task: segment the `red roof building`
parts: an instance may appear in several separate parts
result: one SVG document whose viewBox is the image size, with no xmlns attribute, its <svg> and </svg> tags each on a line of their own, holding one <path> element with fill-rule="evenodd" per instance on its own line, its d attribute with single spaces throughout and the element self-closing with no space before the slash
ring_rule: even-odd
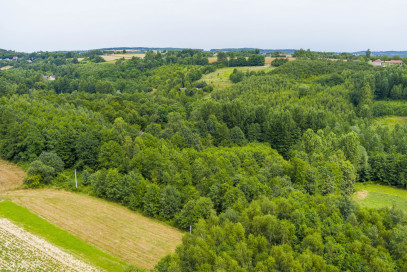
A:
<svg viewBox="0 0 407 272">
<path fill-rule="evenodd" d="M 391 60 L 389 63 L 393 65 L 402 65 L 403 63 L 403 61 L 401 60 Z"/>
<path fill-rule="evenodd" d="M 382 66 L 382 61 L 379 59 L 378 59 L 374 61 L 373 60 L 372 65 L 377 66 Z"/>
</svg>

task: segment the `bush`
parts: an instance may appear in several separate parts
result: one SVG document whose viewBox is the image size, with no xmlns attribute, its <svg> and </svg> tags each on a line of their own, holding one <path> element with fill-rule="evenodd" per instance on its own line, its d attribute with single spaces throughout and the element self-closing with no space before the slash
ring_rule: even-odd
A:
<svg viewBox="0 0 407 272">
<path fill-rule="evenodd" d="M 242 81 L 244 78 L 244 73 L 240 71 L 239 71 L 236 69 L 235 68 L 232 74 L 231 74 L 229 78 L 233 83 L 237 83 Z"/>
<path fill-rule="evenodd" d="M 41 175 L 37 174 L 33 175 L 27 175 L 25 179 L 24 180 L 24 186 L 27 188 L 36 188 L 40 187 L 42 178 Z"/>
<path fill-rule="evenodd" d="M 274 59 L 271 63 L 272 66 L 278 67 L 288 62 L 288 59 L 286 58 L 278 58 Z"/>
<path fill-rule="evenodd" d="M 51 167 L 54 168 L 55 172 L 58 173 L 62 172 L 64 169 L 64 163 L 60 157 L 55 153 L 51 152 L 42 152 L 38 159 L 43 163 L 46 165 Z"/>
<path fill-rule="evenodd" d="M 27 173 L 30 176 L 38 175 L 40 178 L 39 182 L 45 184 L 49 184 L 51 180 L 55 177 L 55 170 L 54 168 L 44 164 L 42 161 L 36 160 L 31 163 Z"/>
</svg>

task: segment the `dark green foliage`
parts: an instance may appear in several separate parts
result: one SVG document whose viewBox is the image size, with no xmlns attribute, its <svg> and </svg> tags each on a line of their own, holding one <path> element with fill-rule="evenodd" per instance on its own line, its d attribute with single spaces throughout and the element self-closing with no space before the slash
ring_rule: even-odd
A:
<svg viewBox="0 0 407 272">
<path fill-rule="evenodd" d="M 403 261 L 395 262 L 397 259 L 401 260 L 406 253 L 404 228 L 401 224 L 388 227 L 384 225 L 385 215 L 389 210 L 378 211 L 363 209 L 357 209 L 350 200 L 332 196 L 309 196 L 298 193 L 294 193 L 282 198 L 268 199 L 264 198 L 253 202 L 243 211 L 232 216 L 230 209 L 218 217 L 212 215 L 206 221 L 202 220 L 198 222 L 192 230 L 192 235 L 188 235 L 184 238 L 182 246 L 177 249 L 176 253 L 161 260 L 156 267 L 156 271 L 167 271 L 169 266 L 184 271 L 196 271 L 204 267 L 210 271 L 221 268 L 227 271 L 259 271 L 305 271 L 402 271 Z M 406 220 L 405 215 L 402 220 Z"/>
<path fill-rule="evenodd" d="M 236 70 L 238 69 L 234 69 L 233 73 L 231 74 L 229 78 L 233 83 L 237 83 L 242 81 L 244 77 L 244 73 L 241 71 Z"/>
<path fill-rule="evenodd" d="M 288 59 L 286 58 L 277 58 L 275 59 L 271 62 L 271 64 L 272 66 L 277 67 L 278 67 L 288 62 Z"/>
<path fill-rule="evenodd" d="M 181 206 L 181 195 L 177 190 L 177 189 L 172 186 L 168 185 L 169 186 L 164 187 L 161 192 L 160 203 L 161 206 L 160 215 L 166 219 L 170 219 L 174 217 L 175 215 L 179 210 Z"/>
<path fill-rule="evenodd" d="M 25 183 L 29 186 L 37 186 L 38 184 L 39 183 L 43 185 L 45 184 L 49 184 L 54 177 L 56 176 L 56 172 L 54 168 L 45 164 L 41 161 L 40 160 L 36 160 L 31 163 L 29 168 L 27 172 L 27 176 L 25 180 Z"/>
<path fill-rule="evenodd" d="M 63 161 L 59 158 L 57 154 L 52 152 L 42 152 L 38 159 L 43 163 L 46 165 L 51 167 L 54 168 L 55 172 L 58 173 L 63 171 L 64 169 L 64 165 Z"/>
<path fill-rule="evenodd" d="M 265 56 L 261 55 L 250 55 L 248 59 L 248 66 L 264 66 L 265 64 Z"/>
</svg>

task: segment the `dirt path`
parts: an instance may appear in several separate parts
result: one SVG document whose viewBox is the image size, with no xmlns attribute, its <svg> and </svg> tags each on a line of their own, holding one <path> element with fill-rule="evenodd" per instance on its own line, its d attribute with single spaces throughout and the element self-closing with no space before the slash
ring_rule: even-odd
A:
<svg viewBox="0 0 407 272">
<path fill-rule="evenodd" d="M 97 269 L 79 260 L 43 239 L 36 236 L 15 225 L 7 219 L 0 218 L 0 267 L 8 271 L 56 271 L 79 272 L 89 272 L 98 271 Z"/>
<path fill-rule="evenodd" d="M 26 174 L 23 169 L 15 165 L 3 160 L 0 160 L 0 194 L 5 192 L 8 191 L 19 189 L 21 188 L 23 184 L 23 180 Z"/>
</svg>

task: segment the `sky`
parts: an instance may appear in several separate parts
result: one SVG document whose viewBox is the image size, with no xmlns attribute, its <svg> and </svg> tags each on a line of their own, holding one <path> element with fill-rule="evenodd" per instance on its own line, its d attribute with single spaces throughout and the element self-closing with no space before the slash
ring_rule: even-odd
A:
<svg viewBox="0 0 407 272">
<path fill-rule="evenodd" d="M 110 47 L 174 47 L 208 49 L 219 48 L 239 48 L 244 47 L 268 49 L 309 49 L 317 51 L 357 51 L 369 48 L 373 51 L 396 50 L 407 50 L 407 17 L 405 13 L 407 9 L 407 1 L 403 0 L 278 0 L 209 0 L 203 1 L 191 0 L 46 0 L 0 0 L 0 48 L 26 52 L 68 50 L 81 50 Z"/>
</svg>

